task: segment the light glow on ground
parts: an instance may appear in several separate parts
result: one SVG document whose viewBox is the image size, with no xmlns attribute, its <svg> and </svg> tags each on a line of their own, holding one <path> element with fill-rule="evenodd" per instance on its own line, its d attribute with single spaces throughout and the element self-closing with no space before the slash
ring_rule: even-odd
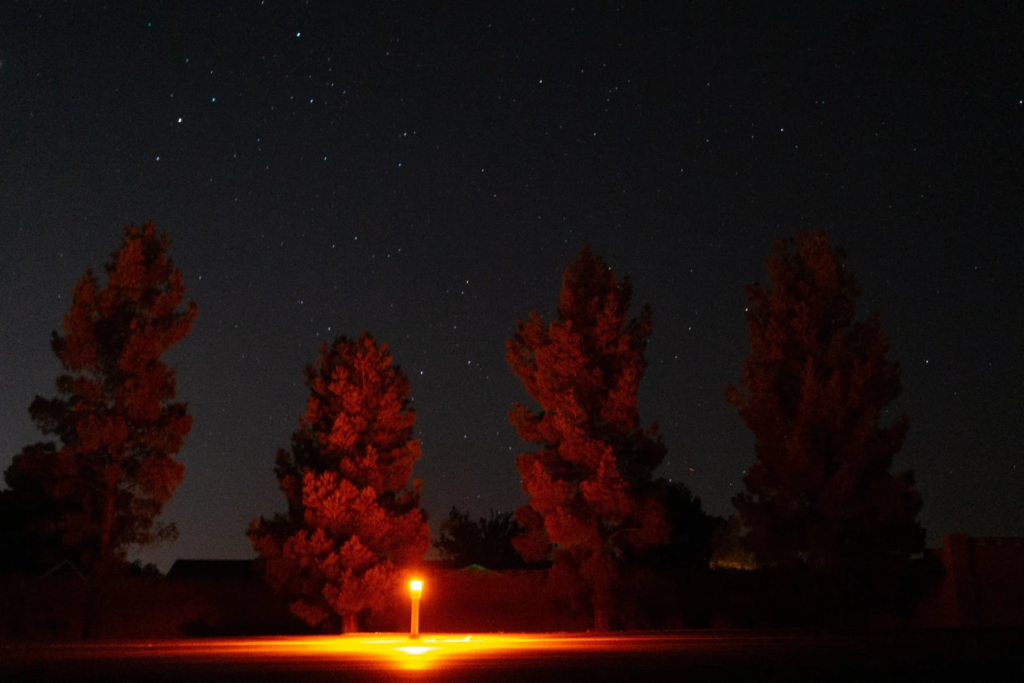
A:
<svg viewBox="0 0 1024 683">
<path fill-rule="evenodd" d="M 498 659 L 521 662 L 537 658 L 590 657 L 600 654 L 681 652 L 693 648 L 702 649 L 723 637 L 710 635 L 549 633 L 490 634 L 424 634 L 418 639 L 410 639 L 407 633 L 362 633 L 334 636 L 300 636 L 178 640 L 79 642 L 70 647 L 66 644 L 42 644 L 19 650 L 23 656 L 39 657 L 46 661 L 119 659 L 225 665 L 254 665 L 291 670 L 294 666 L 310 670 L 376 669 L 380 668 L 411 671 L 438 670 L 471 666 Z"/>
</svg>

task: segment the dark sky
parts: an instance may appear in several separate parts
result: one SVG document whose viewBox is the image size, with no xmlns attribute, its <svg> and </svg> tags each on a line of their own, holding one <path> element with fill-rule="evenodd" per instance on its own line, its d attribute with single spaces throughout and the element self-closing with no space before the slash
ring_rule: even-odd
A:
<svg viewBox="0 0 1024 683">
<path fill-rule="evenodd" d="M 141 553 L 166 569 L 176 557 L 243 557 L 252 554 L 244 530 L 252 517 L 284 509 L 272 470 L 275 449 L 286 444 L 306 401 L 301 371 L 324 339 L 371 330 L 410 375 L 424 456 L 415 469 L 435 523 L 455 504 L 481 515 L 523 503 L 513 456 L 525 448 L 506 421 L 507 409 L 527 395 L 504 363 L 504 342 L 531 309 L 553 314 L 562 271 L 586 243 L 634 283 L 635 303 L 650 303 L 656 319 L 641 396 L 641 415 L 660 424 L 670 453 L 660 473 L 686 482 L 713 513 L 726 515 L 753 456 L 751 435 L 722 397 L 746 354 L 744 284 L 763 280 L 770 242 L 806 229 L 826 229 L 863 285 L 862 311 L 879 311 L 906 388 L 889 413 L 908 412 L 912 429 L 896 468 L 916 470 L 930 546 L 950 532 L 1024 536 L 1024 160 L 1024 12 L 1020 3 L 928 3 L 918 14 L 899 4 L 849 3 L 849 10 L 743 9 L 732 3 L 468 3 L 214 2 L 5 2 L 0 8 L 0 467 L 38 435 L 26 413 L 34 394 L 53 394 L 58 367 L 47 342 L 68 306 L 70 289 L 89 265 L 98 269 L 119 243 L 123 226 L 150 220 L 173 238 L 172 253 L 201 312 L 191 335 L 167 356 L 195 422 L 182 452 L 186 478 L 164 512 L 181 530 L 178 542 Z"/>
</svg>

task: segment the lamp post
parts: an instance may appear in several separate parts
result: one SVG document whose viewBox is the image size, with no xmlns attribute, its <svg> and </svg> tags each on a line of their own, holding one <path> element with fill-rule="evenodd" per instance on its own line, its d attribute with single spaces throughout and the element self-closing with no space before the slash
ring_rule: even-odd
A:
<svg viewBox="0 0 1024 683">
<path fill-rule="evenodd" d="M 422 593 L 422 580 L 411 580 L 409 585 L 412 603 L 411 612 L 411 620 L 410 639 L 419 639 L 419 604 Z"/>
</svg>

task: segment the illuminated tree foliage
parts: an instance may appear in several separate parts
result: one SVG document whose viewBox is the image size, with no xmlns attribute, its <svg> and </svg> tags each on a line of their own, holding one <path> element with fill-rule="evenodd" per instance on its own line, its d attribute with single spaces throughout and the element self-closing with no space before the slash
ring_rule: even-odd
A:
<svg viewBox="0 0 1024 683">
<path fill-rule="evenodd" d="M 628 277 L 617 283 L 615 273 L 586 247 L 564 273 L 556 320 L 547 323 L 535 312 L 518 324 L 514 337 L 507 342 L 507 362 L 542 410 L 536 413 L 517 403 L 508 415 L 523 440 L 541 445 L 539 450 L 518 456 L 516 464 L 530 500 L 515 513 L 526 532 L 514 540 L 515 547 L 528 562 L 553 558 L 552 575 L 573 584 L 591 600 L 596 630 L 608 630 L 615 606 L 615 591 L 623 561 L 633 552 L 668 541 L 668 524 L 653 487 L 652 473 L 666 453 L 655 427 L 641 429 L 636 396 L 646 365 L 644 348 L 652 329 L 650 308 L 645 307 L 637 319 L 626 320 L 632 292 Z"/>
<path fill-rule="evenodd" d="M 843 262 L 844 252 L 830 250 L 825 232 L 810 232 L 776 243 L 768 264 L 771 287 L 749 286 L 747 319 L 751 354 L 742 367 L 741 382 L 746 392 L 730 386 L 726 395 L 756 437 L 756 461 L 744 478 L 746 490 L 734 499 L 747 531 L 746 540 L 762 565 L 814 567 L 840 571 L 875 584 L 923 549 L 924 533 L 916 518 L 922 504 L 910 470 L 892 476 L 889 471 L 908 431 L 908 418 L 902 416 L 883 424 L 886 407 L 901 391 L 899 364 L 886 358 L 889 348 L 877 314 L 861 322 L 854 319 L 859 287 Z"/>
<path fill-rule="evenodd" d="M 420 441 L 413 439 L 415 412 L 409 405 L 409 381 L 398 366 L 394 366 L 386 344 L 378 346 L 371 335 L 364 332 L 357 341 L 341 338 L 321 347 L 317 364 L 305 368 L 305 380 L 310 393 L 298 430 L 293 433 L 291 450 L 278 450 L 275 472 L 288 503 L 288 512 L 269 520 L 261 518 L 250 523 L 249 536 L 263 563 L 266 580 L 276 589 L 293 595 L 292 612 L 311 626 L 351 632 L 358 630 L 358 615 L 365 610 L 382 609 L 393 601 L 402 569 L 420 560 L 429 547 L 429 529 L 419 505 L 420 481 L 409 482 L 415 461 L 420 457 Z"/>
<path fill-rule="evenodd" d="M 4 473 L 16 504 L 31 525 L 26 532 L 44 561 L 54 561 L 60 553 L 94 575 L 107 573 L 124 562 L 127 548 L 175 536 L 174 525 L 158 525 L 154 521 L 183 478 L 183 466 L 174 459 L 193 423 L 185 403 L 174 402 L 176 387 L 175 374 L 160 357 L 189 333 L 196 314 L 195 303 L 184 304 L 183 276 L 168 257 L 170 239 L 148 224 L 126 227 L 123 241 L 106 266 L 106 286 L 89 270 L 73 289 L 71 307 L 63 320 L 63 333 L 54 332 L 51 344 L 65 371 L 57 380 L 57 398 L 36 397 L 29 409 L 33 420 L 42 432 L 60 441 L 27 446 Z"/>
</svg>

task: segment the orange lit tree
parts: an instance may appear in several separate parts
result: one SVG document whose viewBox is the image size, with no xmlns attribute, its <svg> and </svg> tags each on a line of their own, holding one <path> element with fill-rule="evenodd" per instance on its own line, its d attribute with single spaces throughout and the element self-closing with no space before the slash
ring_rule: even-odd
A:
<svg viewBox="0 0 1024 683">
<path fill-rule="evenodd" d="M 14 458 L 5 475 L 13 497 L 31 525 L 26 534 L 38 540 L 35 546 L 49 553 L 46 562 L 68 557 L 94 577 L 86 618 L 85 636 L 92 631 L 98 579 L 123 565 L 128 546 L 148 544 L 175 536 L 174 525 L 158 525 L 155 520 L 183 477 L 183 466 L 174 459 L 192 425 L 185 402 L 174 402 L 176 391 L 175 373 L 162 360 L 162 355 L 189 333 L 196 314 L 195 303 L 184 304 L 185 290 L 181 274 L 168 257 L 170 240 L 148 223 L 126 228 L 123 241 L 106 266 L 106 285 L 89 270 L 73 289 L 71 307 L 63 320 L 63 333 L 54 332 L 51 344 L 65 371 L 57 380 L 57 398 L 36 397 L 29 409 L 33 420 L 43 433 L 55 436 L 60 442 L 30 445 Z"/>
<path fill-rule="evenodd" d="M 250 523 L 249 536 L 263 563 L 265 578 L 275 589 L 292 595 L 291 611 L 309 625 L 352 633 L 358 629 L 358 615 L 365 610 L 382 609 L 393 601 L 402 569 L 420 560 L 429 547 L 429 529 L 419 505 L 420 481 L 410 482 L 414 463 L 420 456 L 420 442 L 413 438 L 415 412 L 409 405 L 409 382 L 399 366 L 394 366 L 386 344 L 378 345 L 366 331 L 356 341 L 338 337 L 330 346 L 323 344 L 316 365 L 305 368 L 305 380 L 310 391 L 307 408 L 293 437 L 291 450 L 278 450 L 275 472 L 288 503 L 288 511 L 269 520 L 261 518 Z"/>
<path fill-rule="evenodd" d="M 535 311 L 517 325 L 515 336 L 507 342 L 507 362 L 541 409 L 537 413 L 517 403 L 508 415 L 523 440 L 540 445 L 539 450 L 518 456 L 516 463 L 530 501 L 516 511 L 516 518 L 526 531 L 513 542 L 526 561 L 554 559 L 552 574 L 585 595 L 592 605 L 595 630 L 608 630 L 614 617 L 615 593 L 623 561 L 636 552 L 668 540 L 668 525 L 652 481 L 652 473 L 666 453 L 655 425 L 648 430 L 641 429 L 636 394 L 646 367 L 644 348 L 652 329 L 650 308 L 645 307 L 637 319 L 627 320 L 632 289 L 628 277 L 619 282 L 606 263 L 586 247 L 564 273 L 556 319 L 547 324 Z"/>
<path fill-rule="evenodd" d="M 901 449 L 909 425 L 906 415 L 886 420 L 887 407 L 901 392 L 899 364 L 886 358 L 889 346 L 877 314 L 862 321 L 855 321 L 856 301 L 861 289 L 845 266 L 843 251 L 830 249 L 825 232 L 810 232 L 776 243 L 768 263 L 770 287 L 749 286 L 747 320 L 751 354 L 742 367 L 741 382 L 746 392 L 730 386 L 726 394 L 756 438 L 756 461 L 744 478 L 746 490 L 734 499 L 748 533 L 745 540 L 761 564 L 826 569 L 877 588 L 900 573 L 910 556 L 923 550 L 924 532 L 916 518 L 922 504 L 911 471 L 889 474 L 895 456 Z"/>
</svg>

